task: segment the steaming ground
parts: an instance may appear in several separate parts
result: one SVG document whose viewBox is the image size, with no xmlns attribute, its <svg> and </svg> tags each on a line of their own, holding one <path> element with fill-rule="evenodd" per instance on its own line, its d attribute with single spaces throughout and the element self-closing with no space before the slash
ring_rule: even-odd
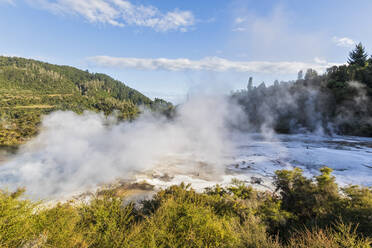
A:
<svg viewBox="0 0 372 248">
<path fill-rule="evenodd" d="M 372 186 L 372 138 L 345 136 L 320 136 L 312 134 L 282 135 L 276 135 L 270 139 L 261 134 L 240 134 L 235 136 L 235 143 L 238 147 L 235 159 L 236 163 L 234 170 L 240 173 L 247 171 L 258 173 L 264 177 L 271 177 L 276 170 L 298 167 L 304 170 L 305 174 L 309 176 L 316 175 L 321 167 L 327 166 L 333 169 L 338 183 L 341 185 L 356 184 L 367 186 Z"/>
<path fill-rule="evenodd" d="M 359 184 L 372 187 L 372 138 L 344 137 L 328 137 L 312 135 L 276 135 L 268 131 L 261 134 L 233 133 L 226 126 L 237 121 L 242 114 L 238 108 L 223 98 L 202 98 L 193 99 L 180 107 L 176 118 L 172 121 L 146 113 L 134 122 L 117 124 L 114 118 L 105 118 L 101 115 L 93 113 L 78 115 L 71 112 L 55 112 L 44 119 L 41 132 L 38 137 L 22 147 L 16 155 L 7 159 L 0 167 L 0 188 L 7 188 L 13 190 L 19 187 L 26 187 L 27 195 L 35 199 L 60 199 L 94 190 L 103 185 L 119 181 L 132 183 L 145 181 L 156 189 L 184 182 L 191 183 L 194 188 L 201 189 L 217 184 L 228 185 L 234 177 L 263 189 L 272 189 L 271 181 L 274 171 L 281 169 L 289 169 L 295 166 L 303 168 L 307 175 L 317 174 L 319 168 L 326 165 L 334 169 L 338 182 L 342 184 Z"/>
<path fill-rule="evenodd" d="M 153 170 L 158 167 L 167 166 L 167 170 L 191 174 L 198 171 L 199 175 L 211 178 L 220 178 L 224 173 L 224 165 L 229 163 L 229 158 L 233 148 L 232 143 L 228 142 L 226 123 L 238 116 L 238 109 L 223 98 L 212 97 L 195 98 L 179 107 L 176 117 L 171 121 L 159 116 L 155 116 L 150 113 L 145 113 L 134 122 L 115 124 L 115 118 L 107 119 L 100 114 L 90 113 L 79 115 L 69 112 L 56 112 L 45 117 L 40 134 L 33 140 L 22 147 L 17 155 L 0 167 L 0 187 L 12 190 L 18 187 L 26 187 L 28 195 L 34 198 L 60 197 L 94 189 L 98 186 L 120 179 L 132 180 L 136 175 Z"/>
<path fill-rule="evenodd" d="M 217 184 L 228 185 L 234 177 L 261 189 L 273 189 L 272 178 L 276 170 L 287 169 L 298 167 L 304 170 L 305 175 L 309 176 L 318 175 L 320 167 L 327 166 L 333 168 L 338 183 L 343 186 L 350 184 L 354 184 L 366 186 L 372 186 L 372 138 L 351 137 L 339 136 L 334 137 L 324 136 L 319 136 L 311 134 L 291 135 L 276 135 L 268 139 L 265 135 L 259 134 L 247 134 L 237 133 L 231 139 L 236 147 L 232 159 L 232 163 L 225 165 L 225 174 L 218 180 L 209 180 L 195 173 L 191 175 L 184 174 L 170 173 L 166 169 L 162 170 L 159 166 L 158 171 L 152 175 L 137 175 L 137 182 L 144 180 L 159 187 L 165 187 L 183 182 L 191 182 L 194 188 L 201 189 Z"/>
</svg>

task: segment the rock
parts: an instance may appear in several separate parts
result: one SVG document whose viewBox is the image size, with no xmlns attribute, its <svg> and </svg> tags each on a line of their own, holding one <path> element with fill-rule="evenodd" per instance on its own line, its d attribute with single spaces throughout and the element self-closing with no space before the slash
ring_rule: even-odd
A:
<svg viewBox="0 0 372 248">
<path fill-rule="evenodd" d="M 254 184 L 259 184 L 263 183 L 263 179 L 256 177 L 251 177 L 251 183 Z"/>
</svg>

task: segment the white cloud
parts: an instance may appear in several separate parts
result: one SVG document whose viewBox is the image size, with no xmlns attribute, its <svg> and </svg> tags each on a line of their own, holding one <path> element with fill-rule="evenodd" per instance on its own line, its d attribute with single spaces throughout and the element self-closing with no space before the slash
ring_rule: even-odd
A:
<svg viewBox="0 0 372 248">
<path fill-rule="evenodd" d="M 54 1 L 50 0 L 27 0 L 32 4 L 50 11 L 57 14 L 71 14 L 81 16 L 93 23 L 103 23 L 121 27 L 127 25 L 144 27 L 148 27 L 161 32 L 173 30 L 186 31 L 190 26 L 194 25 L 195 20 L 192 12 L 175 9 L 175 10 L 163 13 L 156 7 L 149 5 L 137 5 L 125 0 L 58 0 Z"/>
<path fill-rule="evenodd" d="M 332 39 L 332 40 L 337 46 L 351 48 L 349 47 L 353 47 L 356 43 L 355 41 L 350 38 L 346 37 L 339 38 L 339 37 L 334 36 Z"/>
<path fill-rule="evenodd" d="M 235 20 L 235 23 L 238 24 L 243 23 L 245 20 L 245 18 L 239 17 L 238 16 Z"/>
<path fill-rule="evenodd" d="M 159 58 L 154 59 L 152 58 L 124 58 L 105 56 L 98 56 L 89 58 L 87 60 L 97 66 L 120 68 L 128 68 L 142 70 L 155 70 L 178 71 L 184 71 L 188 70 L 199 71 L 213 71 L 220 72 L 229 71 L 244 72 L 276 74 L 293 74 L 301 70 L 312 68 L 322 73 L 327 68 L 334 65 L 339 65 L 334 63 L 324 63 L 324 60 L 319 63 L 291 62 L 285 61 L 280 62 L 258 61 L 233 61 L 217 57 L 206 57 L 200 60 L 191 60 L 184 58 L 175 59 Z"/>
<path fill-rule="evenodd" d="M 242 17 L 239 17 L 235 18 L 234 22 L 235 26 L 236 27 L 231 30 L 234 32 L 243 32 L 247 30 L 246 28 L 241 26 L 246 20 L 247 19 Z"/>
<path fill-rule="evenodd" d="M 315 63 L 320 64 L 327 64 L 327 61 L 325 59 L 317 57 L 314 58 Z"/>
<path fill-rule="evenodd" d="M 247 29 L 242 27 L 238 27 L 231 30 L 234 32 L 243 32 L 247 30 Z"/>
</svg>

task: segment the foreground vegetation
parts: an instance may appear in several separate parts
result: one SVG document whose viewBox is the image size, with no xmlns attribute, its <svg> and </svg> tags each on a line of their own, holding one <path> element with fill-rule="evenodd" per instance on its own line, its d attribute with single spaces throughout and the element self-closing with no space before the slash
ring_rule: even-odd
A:
<svg viewBox="0 0 372 248">
<path fill-rule="evenodd" d="M 57 110 L 70 110 L 77 113 L 81 113 L 86 110 L 101 112 L 108 114 L 115 113 L 119 119 L 132 119 L 138 115 L 139 111 L 138 106 L 142 105 L 154 108 L 161 108 L 165 110 L 172 107 L 170 104 L 160 99 L 153 101 L 139 92 L 104 74 L 95 73 L 91 73 L 67 66 L 59 66 L 28 59 L 12 57 L 6 57 L 0 56 L 0 145 L 14 145 L 22 143 L 36 134 L 41 120 L 41 116 Z"/>
<path fill-rule="evenodd" d="M 197 193 L 187 185 L 174 186 L 158 192 L 152 199 L 136 204 L 132 203 L 123 205 L 123 199 L 108 191 L 103 194 L 99 194 L 87 204 L 79 204 L 71 202 L 45 209 L 41 204 L 20 199 L 23 190 L 12 193 L 0 192 L 0 247 L 240 247 L 275 248 L 294 247 L 299 248 L 312 247 L 316 248 L 343 247 L 370 247 L 372 235 L 372 189 L 353 186 L 339 189 L 329 168 L 323 168 L 320 175 L 312 179 L 305 178 L 300 169 L 277 171 L 274 183 L 277 188 L 275 192 L 259 192 L 239 181 L 233 182 L 231 186 L 224 188 L 217 186 L 208 189 L 203 193 Z"/>
</svg>

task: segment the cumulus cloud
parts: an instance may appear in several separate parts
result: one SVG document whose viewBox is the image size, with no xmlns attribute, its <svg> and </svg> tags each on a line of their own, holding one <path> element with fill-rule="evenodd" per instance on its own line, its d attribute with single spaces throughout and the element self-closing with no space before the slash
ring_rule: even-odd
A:
<svg viewBox="0 0 372 248">
<path fill-rule="evenodd" d="M 48 0 L 27 0 L 33 5 L 50 11 L 57 14 L 71 14 L 81 16 L 90 22 L 95 23 L 102 23 L 122 27 L 127 25 L 152 28 L 156 31 L 164 32 L 172 30 L 187 31 L 190 26 L 194 25 L 195 20 L 192 12 L 188 11 L 184 11 L 176 9 L 168 12 L 162 12 L 156 7 L 149 5 L 145 5 L 133 4 L 129 1 L 123 0 L 58 0 L 54 1 Z"/>
<path fill-rule="evenodd" d="M 319 63 L 292 62 L 286 61 L 279 62 L 259 61 L 233 61 L 218 57 L 206 57 L 199 60 L 192 60 L 185 58 L 174 59 L 160 58 L 132 58 L 120 57 L 98 56 L 88 58 L 88 62 L 92 63 L 97 66 L 117 68 L 128 68 L 142 70 L 155 70 L 178 71 L 184 71 L 188 70 L 199 71 L 214 71 L 218 72 L 231 71 L 241 72 L 264 73 L 291 74 L 296 73 L 300 70 L 311 68 L 321 72 L 330 66 L 337 65 L 336 63 L 328 63 L 324 61 L 318 61 Z"/>
<path fill-rule="evenodd" d="M 356 43 L 355 41 L 350 38 L 346 37 L 341 37 L 343 38 L 337 37 L 336 36 L 332 38 L 332 40 L 337 46 L 349 48 L 354 46 Z"/>
</svg>

